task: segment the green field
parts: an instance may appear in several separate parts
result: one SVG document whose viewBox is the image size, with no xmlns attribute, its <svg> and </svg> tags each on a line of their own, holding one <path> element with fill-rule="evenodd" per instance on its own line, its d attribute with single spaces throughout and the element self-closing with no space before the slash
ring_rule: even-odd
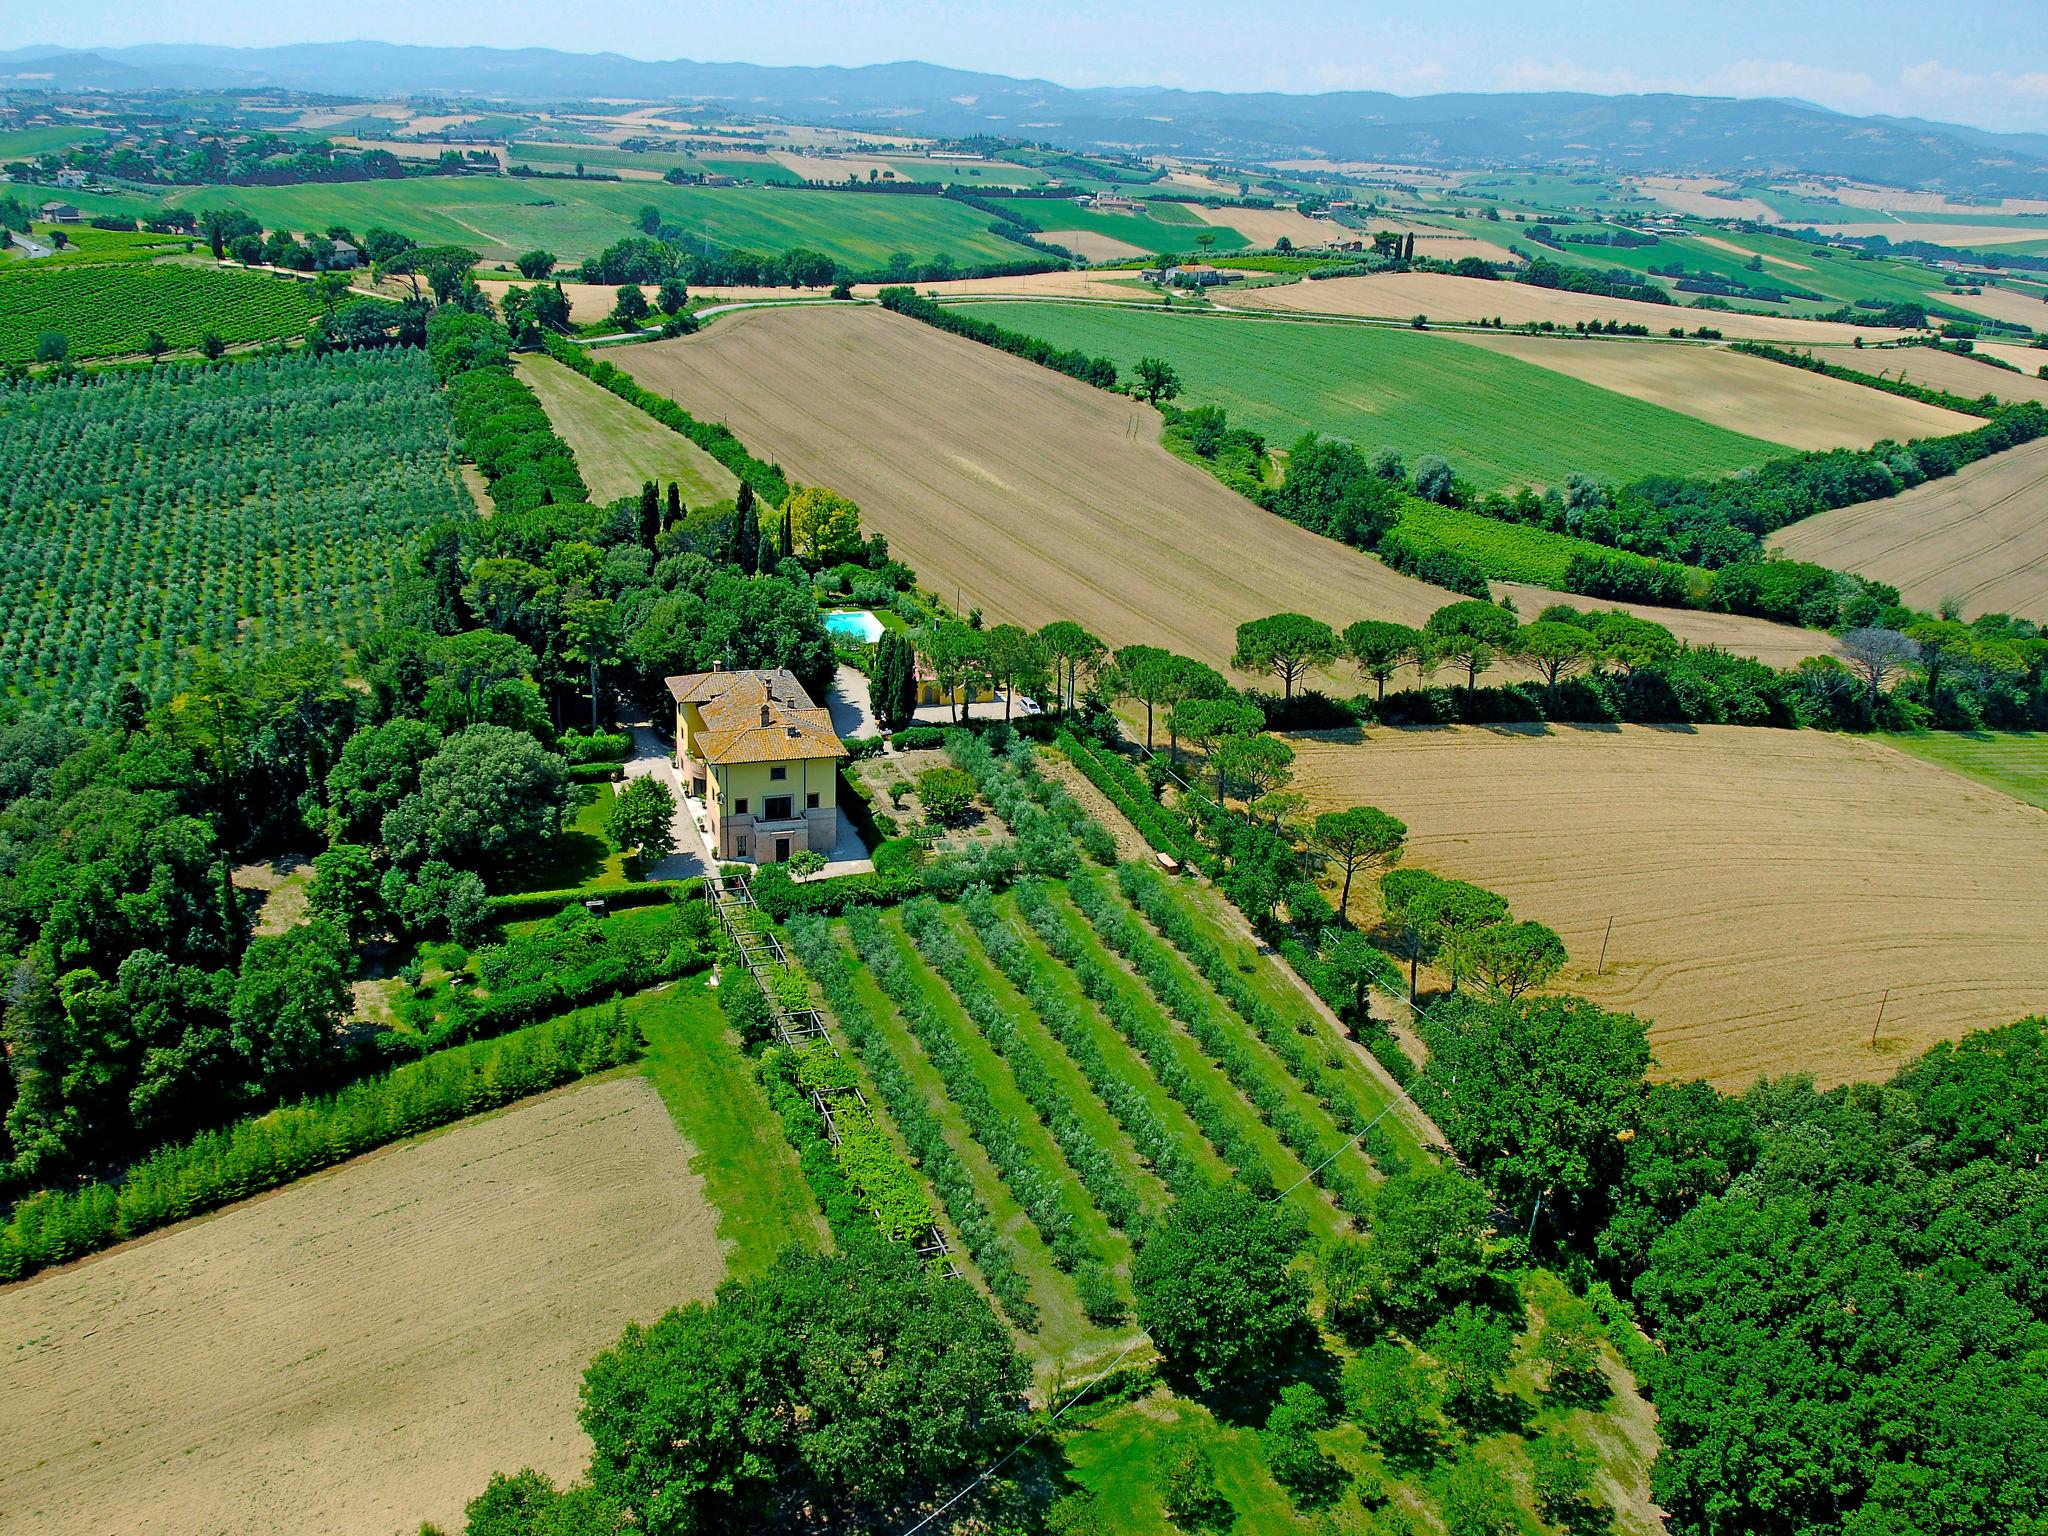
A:
<svg viewBox="0 0 2048 1536">
<path fill-rule="evenodd" d="M 730 1275 L 741 1278 L 762 1272 L 785 1246 L 821 1247 L 823 1230 L 811 1196 L 752 1069 L 701 976 L 634 997 L 626 1003 L 647 1041 L 643 1068 L 660 1093 L 682 1135 L 696 1151 L 691 1170 L 704 1179 L 708 1198 L 720 1213 L 719 1236 Z"/>
<path fill-rule="evenodd" d="M 1352 440 L 1368 452 L 1388 445 L 1408 456 L 1441 453 L 1458 473 L 1482 489 L 1522 483 L 1559 484 L 1575 469 L 1609 480 L 1660 471 L 1729 471 L 1782 453 L 1781 448 L 1492 352 L 1413 330 L 1067 304 L 987 302 L 963 306 L 969 314 L 1114 360 L 1127 377 L 1138 358 L 1155 354 L 1174 365 L 1184 385 L 1182 404 L 1221 404 L 1234 423 L 1258 429 L 1280 448 L 1310 429 Z"/>
<path fill-rule="evenodd" d="M 52 153 L 105 136 L 109 130 L 88 125 L 78 124 L 33 128 L 0 133 L 0 163 L 30 160 L 43 154 Z"/>
<path fill-rule="evenodd" d="M 594 170 L 644 169 L 662 173 L 671 168 L 700 173 L 705 167 L 694 155 L 671 151 L 635 151 L 604 144 L 583 145 L 551 142 L 516 142 L 506 147 L 507 163 L 530 165 L 551 172 L 571 171 L 579 163 Z"/>
<path fill-rule="evenodd" d="M 1219 252 L 1246 248 L 1253 243 L 1234 229 L 1206 224 L 1183 204 L 1172 202 L 1146 203 L 1135 213 L 1103 212 L 1081 208 L 1076 202 L 1038 199 L 1003 199 L 1004 204 L 1051 231 L 1080 230 L 1101 234 L 1155 254 L 1174 253 L 1186 255 L 1199 251 L 1196 236 L 1206 234 L 1216 237 L 1207 249 Z"/>
<path fill-rule="evenodd" d="M 817 250 L 860 271 L 881 267 L 899 250 L 923 261 L 944 253 L 963 266 L 1019 259 L 1021 247 L 987 233 L 988 214 L 938 197 L 891 196 L 823 191 L 784 192 L 759 188 L 709 188 L 652 182 L 535 181 L 495 175 L 268 187 L 203 187 L 175 192 L 167 201 L 189 208 L 238 207 L 269 228 L 320 229 L 339 221 L 358 233 L 382 225 L 426 243 L 464 244 L 493 260 L 505 260 L 539 246 L 572 263 L 638 231 L 634 220 L 640 207 L 654 205 L 666 219 L 723 246 L 769 253 L 799 246 Z"/>
<path fill-rule="evenodd" d="M 269 275 L 190 265 L 57 265 L 51 260 L 11 264 L 0 277 L 0 361 L 31 361 L 37 356 L 39 337 L 61 333 L 74 360 L 142 353 L 150 330 L 159 331 L 172 350 L 195 349 L 209 329 L 230 345 L 303 334 L 322 310 L 311 285 Z"/>
<path fill-rule="evenodd" d="M 1800 289 L 1823 295 L 1823 301 L 1794 298 L 1768 308 L 1789 314 L 1821 313 L 1860 300 L 1935 303 L 1944 299 L 1945 287 L 1936 273 L 1916 262 L 1886 259 L 1867 260 L 1819 248 L 1788 236 L 1739 231 L 1712 230 L 1712 237 L 1764 258 L 1761 271 L 1749 268 L 1749 255 L 1724 250 L 1696 238 L 1667 238 L 1650 245 L 1628 248 L 1566 243 L 1557 249 L 1542 248 L 1545 256 L 1601 271 L 1618 267 L 1648 277 L 1650 269 L 1682 264 L 1689 273 L 1708 273 L 1748 284 Z M 1681 304 L 1697 295 L 1674 290 L 1669 279 L 1649 278 L 1670 290 Z M 1748 309 L 1766 302 L 1737 295 L 1730 302 Z"/>
<path fill-rule="evenodd" d="M 701 506 L 733 496 L 737 489 L 737 478 L 698 446 L 597 384 L 590 382 L 549 356 L 531 355 L 520 357 L 517 370 L 539 399 L 558 435 L 570 445 L 595 504 L 637 494 L 646 479 L 678 484 L 685 505 Z"/>
<path fill-rule="evenodd" d="M 2048 734 L 2029 732 L 1958 732 L 1944 731 L 1886 735 L 1881 738 L 1896 748 L 1935 763 L 2027 803 L 2048 810 Z"/>
</svg>

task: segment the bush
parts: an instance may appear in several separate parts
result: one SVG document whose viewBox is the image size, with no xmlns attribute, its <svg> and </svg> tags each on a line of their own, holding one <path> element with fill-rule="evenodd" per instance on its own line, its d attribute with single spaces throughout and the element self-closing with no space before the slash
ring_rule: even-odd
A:
<svg viewBox="0 0 2048 1536">
<path fill-rule="evenodd" d="M 633 742 L 631 734 L 598 732 L 584 733 L 572 729 L 562 732 L 556 749 L 573 765 L 624 763 L 632 754 Z"/>
<path fill-rule="evenodd" d="M 895 750 L 904 751 L 933 749 L 942 745 L 945 736 L 942 728 L 934 726 L 910 726 L 896 732 L 889 738 L 890 744 Z"/>
</svg>

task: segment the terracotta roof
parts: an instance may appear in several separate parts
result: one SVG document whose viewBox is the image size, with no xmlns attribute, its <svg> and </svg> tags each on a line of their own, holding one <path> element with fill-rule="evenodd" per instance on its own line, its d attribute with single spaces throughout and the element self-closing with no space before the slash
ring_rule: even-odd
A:
<svg viewBox="0 0 2048 1536">
<path fill-rule="evenodd" d="M 836 759 L 846 752 L 832 728 L 827 710 L 815 706 L 793 674 L 784 669 L 691 674 L 665 679 L 676 702 L 696 704 L 705 729 L 696 738 L 705 761 L 720 765 L 810 759 Z"/>
</svg>

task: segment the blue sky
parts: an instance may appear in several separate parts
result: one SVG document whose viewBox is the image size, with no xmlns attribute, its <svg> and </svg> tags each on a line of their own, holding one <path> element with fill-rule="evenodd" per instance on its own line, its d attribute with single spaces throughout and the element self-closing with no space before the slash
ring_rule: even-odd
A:
<svg viewBox="0 0 2048 1536">
<path fill-rule="evenodd" d="M 0 47 L 46 42 L 77 47 L 143 42 L 280 43 L 358 38 L 425 44 L 488 44 L 763 63 L 858 64 L 911 58 L 1074 85 L 1133 84 L 1296 91 L 1365 88 L 1416 94 L 1446 90 L 1568 89 L 1797 96 L 1850 112 L 1929 116 L 1991 128 L 2048 132 L 2048 5 L 2042 0 L 1724 0 L 1712 6 L 1658 4 L 1658 0 L 1489 0 L 1391 5 L 1375 0 L 1178 0 L 1148 6 L 1072 0 L 788 0 L 697 6 L 630 0 L 496 0 L 486 5 L 418 0 L 359 0 L 335 9 L 281 5 L 272 0 L 68 0 L 60 6 L 9 2 L 0 11 Z"/>
</svg>

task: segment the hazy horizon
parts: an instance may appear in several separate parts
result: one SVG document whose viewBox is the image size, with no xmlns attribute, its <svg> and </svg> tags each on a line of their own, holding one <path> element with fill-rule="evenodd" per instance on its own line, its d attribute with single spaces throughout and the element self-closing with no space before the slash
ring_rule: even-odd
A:
<svg viewBox="0 0 2048 1536">
<path fill-rule="evenodd" d="M 1615 95 L 1661 92 L 1745 98 L 1797 98 L 1843 112 L 1932 118 L 1991 130 L 2048 132 L 2048 57 L 2011 59 L 2014 41 L 2041 36 L 2039 8 L 2025 0 L 1986 0 L 1960 15 L 1893 0 L 1730 1 L 1703 31 L 1694 19 L 1598 0 L 1561 15 L 1497 0 L 1471 0 L 1450 19 L 1408 20 L 1397 7 L 1370 4 L 1340 16 L 1302 0 L 1273 0 L 1250 27 L 1241 7 L 1189 0 L 1164 28 L 1145 15 L 1109 14 L 1074 0 L 968 5 L 941 0 L 770 0 L 738 10 L 659 15 L 618 0 L 587 0 L 569 13 L 541 0 L 505 0 L 482 22 L 471 8 L 368 0 L 335 17 L 282 10 L 243 0 L 78 0 L 60 12 L 34 13 L 35 36 L 0 23 L 0 47 L 118 48 L 158 43 L 252 47 L 366 41 L 445 47 L 550 48 L 573 53 L 617 53 L 641 60 L 849 66 L 915 61 L 1078 87 L 1111 86 L 1304 93 L 1357 89 L 1405 94 L 1570 90 Z"/>
</svg>

